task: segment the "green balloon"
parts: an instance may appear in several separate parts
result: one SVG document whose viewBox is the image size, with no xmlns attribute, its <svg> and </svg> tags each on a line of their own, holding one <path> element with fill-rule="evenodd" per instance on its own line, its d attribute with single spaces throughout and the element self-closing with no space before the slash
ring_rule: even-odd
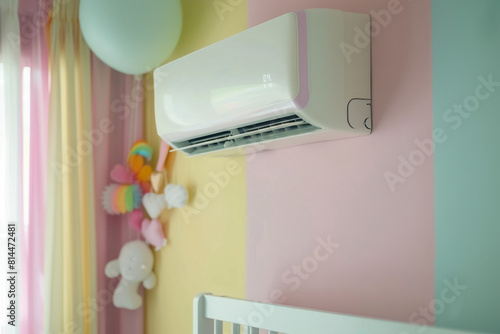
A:
<svg viewBox="0 0 500 334">
<path fill-rule="evenodd" d="M 174 50 L 180 37 L 182 26 L 182 10 L 179 0 L 80 0 L 79 18 L 82 33 L 90 48 L 104 63 L 120 72 L 133 75 L 147 73 L 165 62 Z"/>
</svg>

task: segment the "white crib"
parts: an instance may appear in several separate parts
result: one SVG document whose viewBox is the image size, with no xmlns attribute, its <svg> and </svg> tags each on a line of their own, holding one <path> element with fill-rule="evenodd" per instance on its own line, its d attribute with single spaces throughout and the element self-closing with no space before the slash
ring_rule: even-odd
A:
<svg viewBox="0 0 500 334">
<path fill-rule="evenodd" d="M 208 294 L 200 294 L 194 299 L 193 330 L 194 334 L 223 334 L 223 322 L 230 323 L 232 334 L 239 333 L 257 334 L 262 333 L 276 334 L 280 333 L 287 334 L 378 334 L 458 334 L 473 333 L 434 327 L 424 327 L 408 324 L 325 312 L 300 308 L 254 302 Z"/>
</svg>

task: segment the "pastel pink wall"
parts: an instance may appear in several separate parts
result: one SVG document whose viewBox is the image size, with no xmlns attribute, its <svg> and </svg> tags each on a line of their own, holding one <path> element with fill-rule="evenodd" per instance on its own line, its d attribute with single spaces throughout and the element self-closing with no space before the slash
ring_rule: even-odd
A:
<svg viewBox="0 0 500 334">
<path fill-rule="evenodd" d="M 284 150 L 259 153 L 247 165 L 248 206 L 247 269 L 247 298 L 255 300 L 271 300 L 287 304 L 352 314 L 405 321 L 422 307 L 428 307 L 434 296 L 434 214 L 433 159 L 429 156 L 404 183 L 397 184 L 393 193 L 384 178 L 385 171 L 397 172 L 400 155 L 406 158 L 417 148 L 414 141 L 432 137 L 431 0 L 410 1 L 401 0 L 401 13 L 392 16 L 390 22 L 372 41 L 373 108 L 374 130 L 370 136 L 308 145 Z M 288 12 L 306 8 L 326 7 L 364 13 L 386 9 L 393 0 L 315 0 L 249 0 L 249 22 L 252 26 Z M 323 259 L 315 268 L 313 258 L 320 239 L 326 240 L 328 236 L 340 246 L 328 258 L 323 250 L 316 254 Z M 293 266 L 305 264 L 312 273 L 292 273 Z"/>
</svg>

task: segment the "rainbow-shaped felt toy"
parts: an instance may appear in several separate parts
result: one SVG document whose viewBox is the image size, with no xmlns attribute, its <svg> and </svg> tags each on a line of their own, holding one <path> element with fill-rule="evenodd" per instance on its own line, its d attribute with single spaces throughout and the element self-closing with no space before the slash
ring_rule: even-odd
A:
<svg viewBox="0 0 500 334">
<path fill-rule="evenodd" d="M 144 140 L 137 140 L 133 145 L 129 153 L 128 158 L 129 160 L 131 156 L 135 155 L 139 155 L 143 157 L 148 161 L 150 161 L 152 157 L 153 150 L 151 146 Z"/>
<path fill-rule="evenodd" d="M 142 192 L 141 187 L 137 184 L 126 185 L 114 184 L 110 184 L 104 191 L 102 197 L 102 204 L 105 211 L 110 214 L 124 214 L 135 210 L 141 208 Z"/>
<path fill-rule="evenodd" d="M 153 149 L 145 140 L 139 140 L 134 143 L 129 152 L 126 165 L 115 165 L 110 172 L 110 177 L 113 183 L 106 187 L 102 194 L 102 205 L 104 210 L 109 214 L 115 215 L 130 213 L 129 218 L 129 223 L 131 227 L 140 232 L 143 213 L 141 208 L 143 195 L 151 192 L 151 184 L 150 179 L 153 171 L 151 166 L 146 163 L 152 159 Z"/>
</svg>

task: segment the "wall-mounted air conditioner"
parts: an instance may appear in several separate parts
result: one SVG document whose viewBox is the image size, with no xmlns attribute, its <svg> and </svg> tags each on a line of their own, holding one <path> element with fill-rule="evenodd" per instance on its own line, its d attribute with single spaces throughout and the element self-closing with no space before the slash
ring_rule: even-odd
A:
<svg viewBox="0 0 500 334">
<path fill-rule="evenodd" d="M 366 14 L 358 14 L 329 9 L 309 9 L 284 15 L 254 27 L 157 68 L 154 72 L 155 87 L 155 114 L 158 134 L 176 150 L 182 151 L 191 156 L 214 152 L 222 154 L 244 154 L 252 146 L 252 150 L 273 149 L 314 142 L 370 134 L 371 128 L 370 16 Z"/>
</svg>

